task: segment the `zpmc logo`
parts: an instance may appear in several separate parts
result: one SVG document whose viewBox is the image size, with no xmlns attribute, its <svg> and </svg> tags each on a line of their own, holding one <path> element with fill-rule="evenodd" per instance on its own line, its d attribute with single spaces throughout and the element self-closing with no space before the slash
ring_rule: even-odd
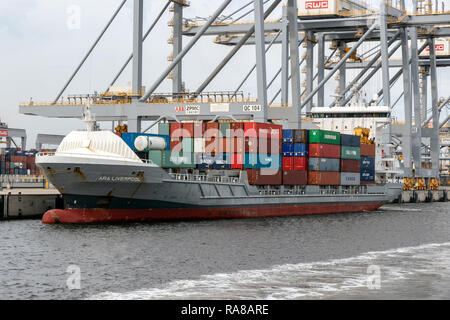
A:
<svg viewBox="0 0 450 320">
<path fill-rule="evenodd" d="M 327 9 L 328 7 L 328 0 L 324 1 L 323 0 L 321 1 L 306 1 L 305 4 L 305 9 Z"/>
<path fill-rule="evenodd" d="M 444 51 L 445 47 L 444 44 L 435 44 L 435 50 L 438 51 Z M 430 51 L 430 47 L 428 46 L 426 49 L 427 53 L 428 52 Z"/>
</svg>

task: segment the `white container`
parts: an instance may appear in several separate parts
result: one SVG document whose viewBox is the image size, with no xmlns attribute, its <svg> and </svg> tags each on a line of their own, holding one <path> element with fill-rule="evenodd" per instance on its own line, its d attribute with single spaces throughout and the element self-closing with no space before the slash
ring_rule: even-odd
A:
<svg viewBox="0 0 450 320">
<path fill-rule="evenodd" d="M 357 0 L 299 0 L 299 17 L 305 19 L 309 19 L 329 17 L 336 17 L 345 15 L 346 12 L 359 12 L 367 10 L 367 6 L 362 2 Z"/>
<path fill-rule="evenodd" d="M 194 138 L 194 153 L 205 153 L 206 151 L 206 146 L 205 139 L 203 138 Z"/>
<path fill-rule="evenodd" d="M 435 44 L 436 56 L 450 56 L 450 39 L 435 39 Z M 421 57 L 428 57 L 430 54 L 430 49 L 428 45 L 420 54 Z M 424 44 L 426 40 L 419 40 L 419 44 L 418 46 L 419 48 Z"/>
<path fill-rule="evenodd" d="M 360 173 L 353 173 L 341 172 L 340 183 L 344 186 L 353 186 L 360 185 Z"/>
</svg>

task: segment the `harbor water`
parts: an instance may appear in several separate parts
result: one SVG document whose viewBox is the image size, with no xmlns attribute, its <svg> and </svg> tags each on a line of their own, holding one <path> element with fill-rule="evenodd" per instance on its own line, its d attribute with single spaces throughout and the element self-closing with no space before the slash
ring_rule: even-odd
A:
<svg viewBox="0 0 450 320">
<path fill-rule="evenodd" d="M 44 225 L 38 220 L 0 221 L 0 299 L 348 299 L 450 299 L 450 203 L 446 203 L 389 204 L 374 212 L 260 219 L 168 222 L 108 225 Z"/>
</svg>

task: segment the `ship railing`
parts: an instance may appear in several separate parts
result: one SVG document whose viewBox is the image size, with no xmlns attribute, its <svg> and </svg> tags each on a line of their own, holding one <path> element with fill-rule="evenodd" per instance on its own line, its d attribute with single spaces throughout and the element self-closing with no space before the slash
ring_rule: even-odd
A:
<svg viewBox="0 0 450 320">
<path fill-rule="evenodd" d="M 170 173 L 169 175 L 173 180 L 182 181 L 187 181 L 206 182 L 227 183 L 240 183 L 240 179 L 238 177 L 216 176 L 198 175 L 192 174 Z"/>
</svg>

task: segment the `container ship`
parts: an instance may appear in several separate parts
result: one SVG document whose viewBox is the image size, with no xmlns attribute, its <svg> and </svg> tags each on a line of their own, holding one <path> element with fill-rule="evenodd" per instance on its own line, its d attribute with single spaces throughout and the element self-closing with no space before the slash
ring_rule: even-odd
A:
<svg viewBox="0 0 450 320">
<path fill-rule="evenodd" d="M 375 145 L 362 143 L 359 136 L 321 130 L 283 130 L 282 125 L 253 122 L 186 122 L 182 123 L 158 123 L 158 134 L 153 134 L 88 130 L 72 132 L 65 137 L 55 153 L 39 153 L 36 158 L 36 163 L 48 179 L 63 195 L 66 203 L 64 210 L 50 210 L 43 215 L 43 223 L 83 223 L 128 222 L 163 220 L 216 219 L 264 217 L 372 211 L 397 198 L 402 189 L 402 184 L 387 183 L 383 184 L 375 183 Z"/>
</svg>

